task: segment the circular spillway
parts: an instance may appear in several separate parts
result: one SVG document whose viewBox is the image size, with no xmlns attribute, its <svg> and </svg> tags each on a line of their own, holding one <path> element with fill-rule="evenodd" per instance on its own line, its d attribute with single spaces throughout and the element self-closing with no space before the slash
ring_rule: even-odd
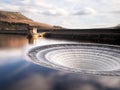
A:
<svg viewBox="0 0 120 90">
<path fill-rule="evenodd" d="M 120 47 L 118 46 L 111 45 L 97 44 L 87 44 L 83 43 L 85 44 L 57 44 L 44 46 L 36 47 L 32 49 L 28 52 L 28 56 L 32 59 L 30 60 L 40 65 L 55 69 L 72 72 L 81 73 L 92 74 L 109 75 L 120 75 Z"/>
</svg>

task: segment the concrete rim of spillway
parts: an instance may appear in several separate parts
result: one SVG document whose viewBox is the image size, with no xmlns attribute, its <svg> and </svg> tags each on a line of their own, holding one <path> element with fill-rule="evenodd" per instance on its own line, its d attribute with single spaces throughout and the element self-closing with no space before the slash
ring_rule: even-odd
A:
<svg viewBox="0 0 120 90">
<path fill-rule="evenodd" d="M 120 76 L 120 46 L 114 45 L 101 44 L 89 43 L 82 43 L 80 44 L 57 44 L 41 46 L 35 47 L 31 49 L 28 51 L 28 55 L 31 61 L 42 66 L 58 70 L 69 72 L 79 73 L 86 74 L 106 75 Z"/>
</svg>

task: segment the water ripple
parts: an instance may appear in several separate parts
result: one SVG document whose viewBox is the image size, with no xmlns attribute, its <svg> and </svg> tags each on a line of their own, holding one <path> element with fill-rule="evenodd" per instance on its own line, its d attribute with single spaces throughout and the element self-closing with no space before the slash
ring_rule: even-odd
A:
<svg viewBox="0 0 120 90">
<path fill-rule="evenodd" d="M 33 62 L 39 64 L 39 65 L 47 67 L 64 71 L 79 73 L 91 74 L 106 75 L 112 75 L 119 76 L 120 74 L 120 47 L 118 46 L 111 45 L 97 44 L 87 44 L 83 43 L 85 44 L 60 44 L 48 45 L 44 46 L 36 47 L 32 49 L 28 52 L 28 55 Z"/>
</svg>

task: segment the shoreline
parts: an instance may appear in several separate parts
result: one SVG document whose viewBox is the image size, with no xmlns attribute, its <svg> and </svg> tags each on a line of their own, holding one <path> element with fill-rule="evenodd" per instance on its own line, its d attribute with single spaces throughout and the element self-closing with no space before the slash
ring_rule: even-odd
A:
<svg viewBox="0 0 120 90">
<path fill-rule="evenodd" d="M 76 34 L 82 34 L 80 33 L 84 34 L 88 34 L 91 33 L 89 34 L 95 33 L 99 34 L 104 33 L 112 33 L 110 34 L 115 33 L 120 33 L 120 29 L 41 29 L 37 30 L 38 33 L 45 32 L 50 33 L 63 34 L 69 34 L 69 33 L 73 34 L 71 33 Z M 28 34 L 29 32 L 29 30 L 0 30 L 0 35 L 2 33 L 7 34 L 5 33 L 9 34 L 13 34 L 11 33 L 16 34 Z"/>
<path fill-rule="evenodd" d="M 0 30 L 0 34 L 14 34 L 17 35 L 15 34 L 19 35 L 17 34 L 22 35 L 27 35 L 28 31 L 29 30 Z"/>
<path fill-rule="evenodd" d="M 59 30 L 38 30 L 38 33 L 45 33 L 44 37 L 46 38 L 57 39 L 71 40 L 73 41 L 88 42 L 98 43 L 109 44 L 120 45 L 120 30 L 118 29 L 78 29 L 80 30 L 76 29 L 63 29 Z M 29 30 L 0 30 L 0 34 L 6 34 L 21 35 L 26 35 L 28 36 L 29 34 Z"/>
</svg>

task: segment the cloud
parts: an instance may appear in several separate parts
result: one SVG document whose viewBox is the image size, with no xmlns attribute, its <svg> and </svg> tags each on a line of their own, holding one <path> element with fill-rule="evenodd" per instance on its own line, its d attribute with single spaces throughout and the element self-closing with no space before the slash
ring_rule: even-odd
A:
<svg viewBox="0 0 120 90">
<path fill-rule="evenodd" d="M 47 9 L 56 8 L 51 4 L 47 3 L 42 0 L 34 0 L 34 4 L 38 7 L 45 9 Z"/>
<path fill-rule="evenodd" d="M 33 7 L 27 7 L 28 8 L 30 9 L 24 9 L 25 7 L 21 7 L 23 8 L 20 8 L 20 12 L 27 13 L 32 14 L 30 13 L 34 14 L 35 13 L 36 14 L 40 12 L 39 10 Z"/>
<path fill-rule="evenodd" d="M 31 0 L 21 0 L 21 3 L 24 4 L 30 4 L 31 2 Z"/>
<path fill-rule="evenodd" d="M 70 14 L 66 11 L 66 10 L 58 8 L 53 8 L 55 9 L 50 9 L 42 12 L 42 14 L 46 15 L 55 16 L 62 16 Z"/>
<path fill-rule="evenodd" d="M 67 0 L 65 1 L 72 2 L 79 2 L 81 0 Z"/>
<path fill-rule="evenodd" d="M 16 5 L 7 4 L 3 3 L 1 3 L 0 6 L 1 10 L 14 11 L 18 11 L 20 7 Z"/>
<path fill-rule="evenodd" d="M 74 15 L 89 15 L 97 13 L 96 12 L 94 9 L 87 7 L 80 10 L 77 10 L 72 13 Z"/>
<path fill-rule="evenodd" d="M 66 16 L 70 15 L 68 16 L 81 15 L 91 15 L 96 13 L 96 11 L 94 9 L 86 7 L 87 8 L 85 8 L 78 10 L 68 11 L 64 9 L 58 8 L 50 9 L 43 12 L 41 13 L 45 15 L 58 16 Z"/>
<path fill-rule="evenodd" d="M 65 9 L 60 7 L 56 7 L 56 6 L 49 3 L 47 3 L 42 0 L 35 0 L 35 2 L 34 2 L 36 6 L 36 8 L 38 8 L 42 11 L 38 12 L 43 15 L 57 16 L 63 16 L 68 14 L 68 13 Z"/>
<path fill-rule="evenodd" d="M 120 10 L 116 10 L 116 11 L 109 12 L 115 14 L 120 14 Z"/>
</svg>

